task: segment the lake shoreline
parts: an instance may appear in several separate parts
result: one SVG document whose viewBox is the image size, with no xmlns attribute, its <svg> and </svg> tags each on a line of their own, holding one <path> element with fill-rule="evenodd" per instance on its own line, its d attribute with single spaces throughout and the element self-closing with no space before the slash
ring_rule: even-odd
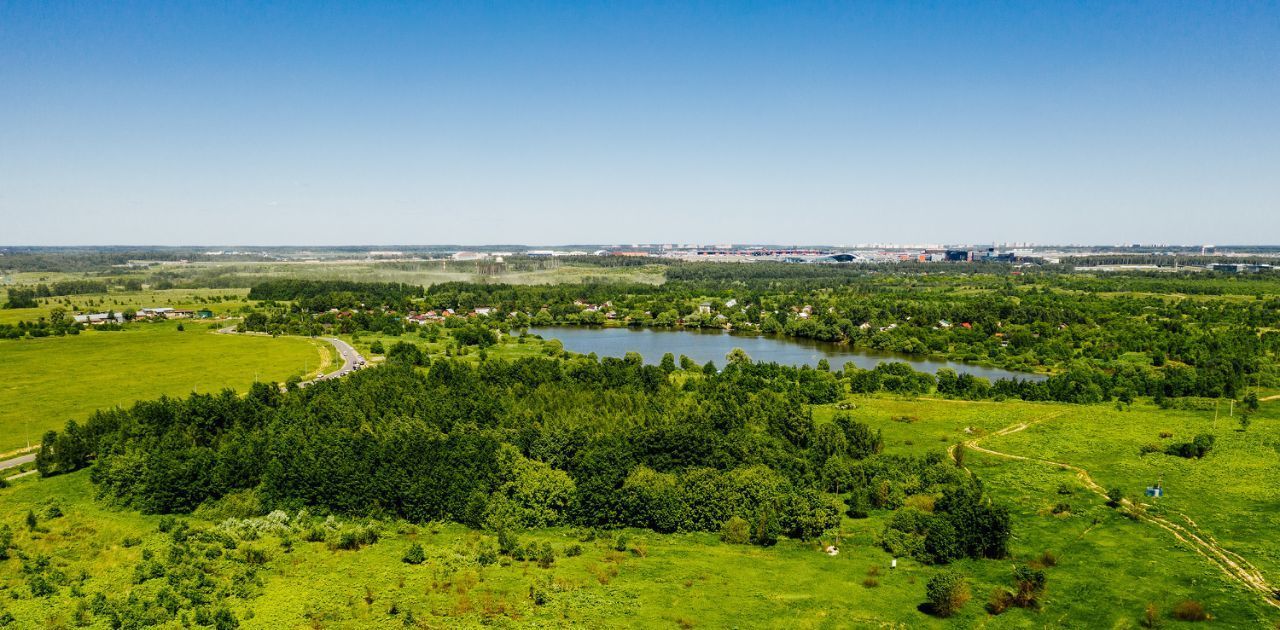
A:
<svg viewBox="0 0 1280 630">
<path fill-rule="evenodd" d="M 1048 374 L 1013 370 L 990 364 L 966 362 L 941 355 L 915 355 L 862 348 L 843 342 L 832 342 L 774 334 L 752 333 L 700 328 L 663 328 L 624 326 L 551 325 L 530 327 L 525 330 L 531 334 L 560 340 L 566 350 L 583 354 L 595 353 L 599 356 L 623 356 L 628 352 L 639 352 L 647 363 L 656 363 L 661 354 L 669 352 L 677 356 L 685 354 L 701 363 L 708 361 L 723 363 L 725 354 L 740 344 L 725 344 L 726 339 L 746 342 L 743 348 L 754 360 L 784 364 L 814 366 L 819 359 L 826 358 L 833 369 L 840 369 L 846 363 L 853 363 L 862 369 L 871 369 L 877 364 L 885 362 L 901 362 L 910 364 L 914 369 L 932 374 L 943 367 L 995 381 L 1001 378 L 1038 381 L 1048 378 Z M 674 335 L 683 339 L 658 338 L 663 335 Z"/>
</svg>

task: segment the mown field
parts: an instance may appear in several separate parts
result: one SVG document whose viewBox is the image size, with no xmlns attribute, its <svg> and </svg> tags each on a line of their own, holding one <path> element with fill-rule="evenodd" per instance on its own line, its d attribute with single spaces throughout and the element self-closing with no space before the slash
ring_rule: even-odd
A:
<svg viewBox="0 0 1280 630">
<path fill-rule="evenodd" d="M 1170 611 L 1182 600 L 1201 602 L 1219 627 L 1275 627 L 1280 613 L 1161 528 L 1125 516 L 1085 489 L 1073 473 L 1037 462 L 1011 460 L 967 450 L 964 460 L 995 496 L 1013 507 L 1015 533 L 1008 561 L 961 561 L 951 566 L 967 575 L 974 599 L 953 619 L 943 620 L 921 613 L 925 581 L 939 569 L 901 558 L 895 571 L 877 541 L 888 514 L 842 521 L 839 556 L 820 554 L 818 544 L 784 541 L 772 549 L 724 544 L 713 534 L 659 534 L 631 529 L 625 551 L 617 550 L 617 532 L 599 532 L 594 538 L 563 528 L 521 533 L 522 543 L 549 544 L 556 559 L 548 566 L 500 557 L 491 565 L 481 559 L 495 536 L 454 525 L 377 522 L 381 540 L 357 550 L 336 550 L 324 542 L 307 542 L 303 524 L 288 531 L 236 538 L 210 573 L 228 584 L 223 602 L 245 628 L 448 627 L 521 624 L 586 627 L 971 627 L 1016 628 L 1139 627 L 1150 605 L 1164 626 L 1179 627 Z M 967 439 L 999 451 L 1071 462 L 1136 495 L 1162 470 L 1169 496 L 1149 509 L 1187 513 L 1207 533 L 1274 576 L 1275 493 L 1265 480 L 1280 478 L 1276 403 L 1265 403 L 1247 432 L 1234 437 L 1220 418 L 1216 451 L 1200 461 L 1174 461 L 1167 455 L 1137 455 L 1150 429 L 1192 434 L 1213 421 L 1201 411 L 1171 411 L 1137 405 L 1130 412 L 1099 406 L 864 397 L 851 399 L 853 415 L 885 431 L 887 453 L 939 451 Z M 144 555 L 162 559 L 174 543 L 157 527 L 162 520 L 95 501 L 88 471 L 46 479 L 25 478 L 0 491 L 0 522 L 16 531 L 15 545 L 26 554 L 47 554 L 69 582 L 50 597 L 32 598 L 18 558 L 0 564 L 0 609 L 9 611 L 22 627 L 68 627 L 76 622 L 78 601 L 101 591 L 115 597 L 164 587 L 161 578 L 134 583 Z M 1049 587 L 1039 610 L 1013 608 L 996 617 L 983 608 L 993 588 L 1007 586 L 1015 562 L 1045 567 Z M 226 509 L 184 518 L 196 527 L 218 529 Z M 55 503 L 65 516 L 39 519 L 35 532 L 24 525 L 25 513 L 43 514 Z M 412 543 L 424 545 L 425 563 L 413 566 L 400 560 Z M 985 437 L 1001 427 L 1027 422 L 1032 428 L 1010 435 Z M 92 627 L 107 627 L 90 611 L 79 616 Z M 835 413 L 832 407 L 817 409 L 819 419 Z"/>
<path fill-rule="evenodd" d="M 184 332 L 177 331 L 177 321 L 152 324 L 134 324 L 121 331 L 88 331 L 72 336 L 0 341 L 0 454 L 27 446 L 28 440 L 37 445 L 44 430 L 59 429 L 70 419 L 82 420 L 93 410 L 166 395 L 181 395 L 195 391 L 206 393 L 228 387 L 243 391 L 255 380 L 282 382 L 291 375 L 317 371 L 323 358 L 336 354 L 329 345 L 317 340 L 214 334 L 207 323 L 187 321 Z"/>
</svg>

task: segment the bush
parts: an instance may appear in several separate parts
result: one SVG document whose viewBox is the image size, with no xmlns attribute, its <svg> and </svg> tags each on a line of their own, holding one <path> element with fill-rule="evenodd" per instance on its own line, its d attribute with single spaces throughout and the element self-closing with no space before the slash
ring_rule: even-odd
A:
<svg viewBox="0 0 1280 630">
<path fill-rule="evenodd" d="M 926 595 L 930 608 L 935 615 L 942 617 L 949 617 L 961 609 L 970 598 L 969 588 L 962 574 L 952 571 L 944 571 L 930 578 L 926 585 Z"/>
<path fill-rule="evenodd" d="M 1201 603 L 1193 600 L 1187 600 L 1177 603 L 1173 608 L 1173 616 L 1179 620 L 1196 622 L 1209 620 L 1212 617 L 1207 612 Z"/>
<path fill-rule="evenodd" d="M 1119 506 L 1123 501 L 1125 497 L 1124 492 L 1121 488 L 1116 487 L 1107 490 L 1106 495 L 1108 499 L 1108 506 L 1113 507 Z"/>
<path fill-rule="evenodd" d="M 574 543 L 565 548 L 564 555 L 567 557 L 576 557 L 582 554 L 583 550 L 582 545 L 577 543 Z"/>
<path fill-rule="evenodd" d="M 537 561 L 540 568 L 548 569 L 555 563 L 555 553 L 553 548 L 550 543 L 544 542 L 538 551 L 537 556 Z"/>
<path fill-rule="evenodd" d="M 1190 442 L 1179 443 L 1171 444 L 1164 449 L 1166 454 L 1187 458 L 1192 458 L 1196 459 L 1203 458 L 1213 447 L 1215 440 L 1214 436 L 1209 434 L 1199 434 Z"/>
<path fill-rule="evenodd" d="M 760 510 L 760 514 L 751 535 L 750 542 L 757 545 L 764 546 L 771 546 L 776 545 L 780 529 L 775 513 L 770 509 Z"/>
<path fill-rule="evenodd" d="M 628 535 L 624 532 L 620 532 L 615 540 L 614 549 L 619 552 L 626 551 L 628 547 L 629 539 Z"/>
<path fill-rule="evenodd" d="M 1014 569 L 1013 581 L 1015 588 L 1014 603 L 1021 607 L 1033 607 L 1038 605 L 1038 601 L 1043 595 L 1046 589 L 1047 578 L 1045 572 L 1026 566 L 1020 566 Z"/>
<path fill-rule="evenodd" d="M 326 538 L 329 548 L 333 550 L 359 550 L 362 546 L 376 543 L 379 537 L 377 529 L 371 525 L 361 526 L 345 527 L 330 533 Z"/>
<path fill-rule="evenodd" d="M 747 544 L 751 539 L 750 524 L 744 519 L 735 515 L 726 521 L 722 527 L 720 537 L 722 541 L 732 544 Z"/>
<path fill-rule="evenodd" d="M 871 498 L 868 489 L 860 489 L 851 493 L 846 501 L 847 508 L 846 513 L 847 516 L 854 519 L 868 518 L 871 507 Z"/>
<path fill-rule="evenodd" d="M 127 536 L 122 541 L 122 547 L 129 548 L 141 545 L 143 540 L 139 537 L 133 536 Z"/>
<path fill-rule="evenodd" d="M 1006 611 L 1013 603 L 1014 595 L 1005 588 L 997 587 L 992 591 L 989 601 L 986 606 L 987 611 L 993 615 L 998 615 Z"/>
<path fill-rule="evenodd" d="M 425 553 L 423 548 L 419 543 L 415 543 L 410 546 L 403 556 L 402 561 L 407 564 L 416 565 L 422 564 L 425 560 Z"/>
</svg>

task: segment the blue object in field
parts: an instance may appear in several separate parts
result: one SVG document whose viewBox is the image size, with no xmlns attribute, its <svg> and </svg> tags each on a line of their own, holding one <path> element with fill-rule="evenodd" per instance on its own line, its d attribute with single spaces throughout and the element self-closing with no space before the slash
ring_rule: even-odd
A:
<svg viewBox="0 0 1280 630">
<path fill-rule="evenodd" d="M 1163 489 L 1159 486 L 1145 488 L 1146 490 L 1145 495 L 1149 497 L 1154 497 L 1158 498 L 1163 496 Z"/>
</svg>

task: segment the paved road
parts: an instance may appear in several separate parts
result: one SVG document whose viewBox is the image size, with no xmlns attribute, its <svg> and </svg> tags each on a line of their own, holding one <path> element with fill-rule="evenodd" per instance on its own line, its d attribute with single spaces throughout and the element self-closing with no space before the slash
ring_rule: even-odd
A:
<svg viewBox="0 0 1280 630">
<path fill-rule="evenodd" d="M 354 347 L 344 341 L 337 338 L 329 337 L 320 337 L 335 347 L 343 359 L 343 366 L 336 371 L 326 375 L 322 375 L 319 379 L 328 379 L 343 376 L 363 367 L 365 360 Z M 304 384 L 309 384 L 315 381 L 305 381 Z"/>
<path fill-rule="evenodd" d="M 27 463 L 35 461 L 36 457 L 35 452 L 0 461 L 0 470 L 17 467 Z"/>
</svg>

